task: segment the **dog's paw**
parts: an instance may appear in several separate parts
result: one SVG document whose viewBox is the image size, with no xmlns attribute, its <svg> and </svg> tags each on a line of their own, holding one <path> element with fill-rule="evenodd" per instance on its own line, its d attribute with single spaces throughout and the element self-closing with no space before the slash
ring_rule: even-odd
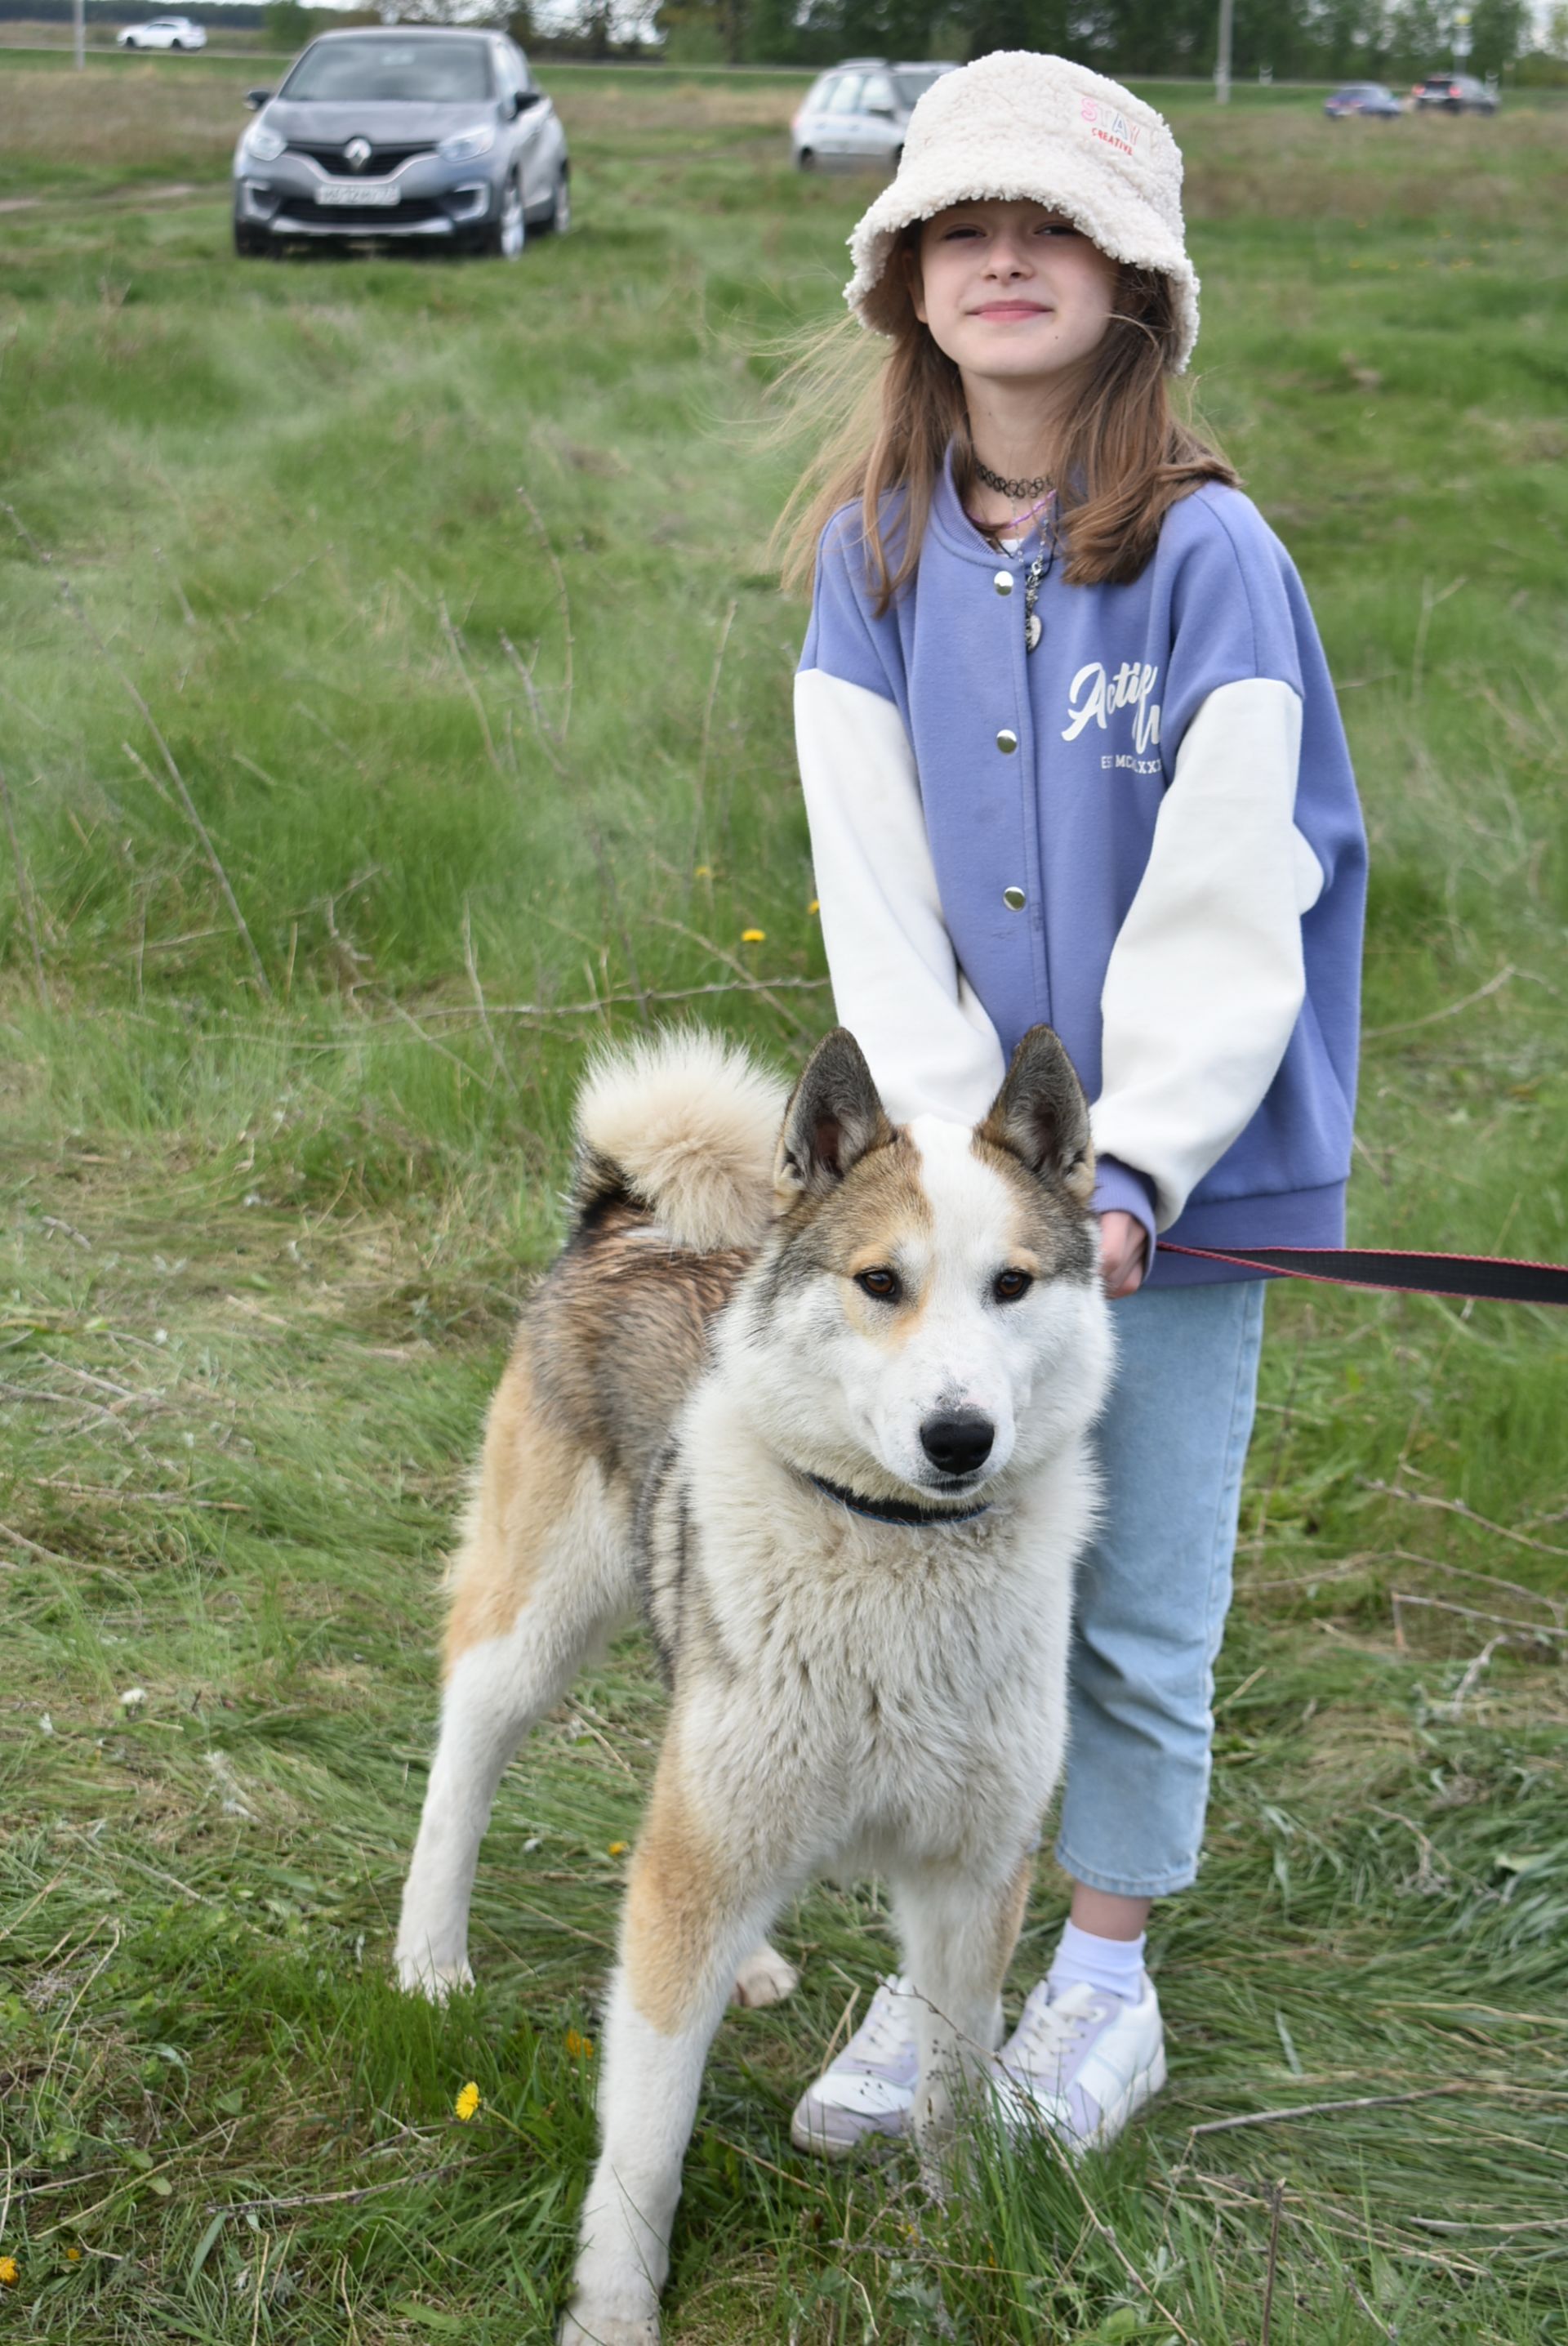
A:
<svg viewBox="0 0 1568 2346">
<path fill-rule="evenodd" d="M 474 1984 L 473 1974 L 465 1957 L 451 1964 L 436 1964 L 428 1954 L 419 1957 L 399 1953 L 395 1959 L 395 1973 L 398 1987 L 406 1994 L 417 1994 L 436 2004 L 443 2004 L 453 1994 L 472 1988 Z"/>
<path fill-rule="evenodd" d="M 744 2007 L 757 2008 L 774 2004 L 790 1994 L 798 1984 L 799 1975 L 795 1968 L 769 1944 L 765 1942 L 741 1964 L 731 1994 L 731 2002 Z"/>
<path fill-rule="evenodd" d="M 557 2333 L 558 2346 L 659 2346 L 660 2326 L 657 2314 L 630 2317 L 613 2313 L 596 2315 L 589 2303 L 578 2299 L 564 2315 Z"/>
</svg>

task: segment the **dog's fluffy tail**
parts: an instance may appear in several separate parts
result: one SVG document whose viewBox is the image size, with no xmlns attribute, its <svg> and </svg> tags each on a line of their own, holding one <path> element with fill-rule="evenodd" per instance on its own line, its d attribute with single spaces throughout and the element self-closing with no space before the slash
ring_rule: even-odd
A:
<svg viewBox="0 0 1568 2346">
<path fill-rule="evenodd" d="M 579 1221 L 614 1197 L 627 1196 L 654 1214 L 676 1246 L 700 1250 L 754 1245 L 760 1238 L 770 1212 L 774 1158 L 788 1089 L 738 1047 L 703 1029 L 692 1027 L 606 1054 L 590 1067 L 577 1107 L 578 1158 L 571 1204 Z"/>
</svg>

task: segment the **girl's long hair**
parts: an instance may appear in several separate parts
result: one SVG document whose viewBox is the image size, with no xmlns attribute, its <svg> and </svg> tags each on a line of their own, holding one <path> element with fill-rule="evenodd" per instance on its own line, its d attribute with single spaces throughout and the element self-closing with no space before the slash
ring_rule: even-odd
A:
<svg viewBox="0 0 1568 2346">
<path fill-rule="evenodd" d="M 835 510 L 855 501 L 860 508 L 867 573 L 881 614 L 915 572 L 935 488 L 951 443 L 957 495 L 966 503 L 974 484 L 974 454 L 959 369 L 940 349 L 907 299 L 891 340 L 869 334 L 849 317 L 813 335 L 776 386 L 786 408 L 778 436 L 809 438 L 816 451 L 779 518 L 772 541 L 787 589 L 809 589 L 821 531 Z M 1206 480 L 1236 485 L 1238 477 L 1225 457 L 1172 409 L 1166 368 L 1178 335 L 1168 280 L 1156 271 L 1123 266 L 1111 321 L 1085 366 L 1084 389 L 1056 451 L 1057 516 L 1069 584 L 1126 583 L 1138 576 L 1154 552 L 1164 516 L 1173 504 Z M 888 260 L 890 277 L 905 280 L 921 236 L 917 222 Z"/>
</svg>

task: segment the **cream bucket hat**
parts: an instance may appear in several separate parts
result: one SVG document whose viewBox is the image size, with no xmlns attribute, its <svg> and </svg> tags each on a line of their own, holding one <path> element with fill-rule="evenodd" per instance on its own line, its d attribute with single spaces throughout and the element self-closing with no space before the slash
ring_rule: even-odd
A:
<svg viewBox="0 0 1568 2346">
<path fill-rule="evenodd" d="M 998 51 L 936 79 L 911 113 L 898 173 L 863 216 L 848 240 L 855 270 L 844 298 L 864 325 L 883 333 L 894 332 L 902 314 L 902 292 L 887 281 L 888 265 L 901 230 L 962 200 L 1029 199 L 1065 213 L 1110 257 L 1165 274 L 1175 297 L 1178 340 L 1171 371 L 1184 371 L 1197 336 L 1199 284 L 1185 250 L 1179 150 L 1163 117 L 1115 83 L 1064 58 L 1026 51 Z"/>
</svg>

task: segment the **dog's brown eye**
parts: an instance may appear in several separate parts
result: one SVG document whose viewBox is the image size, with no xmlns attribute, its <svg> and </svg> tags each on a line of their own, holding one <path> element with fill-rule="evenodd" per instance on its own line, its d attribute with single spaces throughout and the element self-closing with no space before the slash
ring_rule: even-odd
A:
<svg viewBox="0 0 1568 2346">
<path fill-rule="evenodd" d="M 869 1295 L 878 1300 L 891 1301 L 897 1300 L 901 1293 L 901 1281 L 891 1270 L 882 1267 L 874 1267 L 857 1275 L 856 1283 Z"/>
<path fill-rule="evenodd" d="M 999 1273 L 993 1283 L 993 1295 L 999 1302 L 1011 1302 L 1021 1299 L 1028 1290 L 1033 1282 L 1031 1274 L 1020 1270 L 1009 1269 Z"/>
</svg>

